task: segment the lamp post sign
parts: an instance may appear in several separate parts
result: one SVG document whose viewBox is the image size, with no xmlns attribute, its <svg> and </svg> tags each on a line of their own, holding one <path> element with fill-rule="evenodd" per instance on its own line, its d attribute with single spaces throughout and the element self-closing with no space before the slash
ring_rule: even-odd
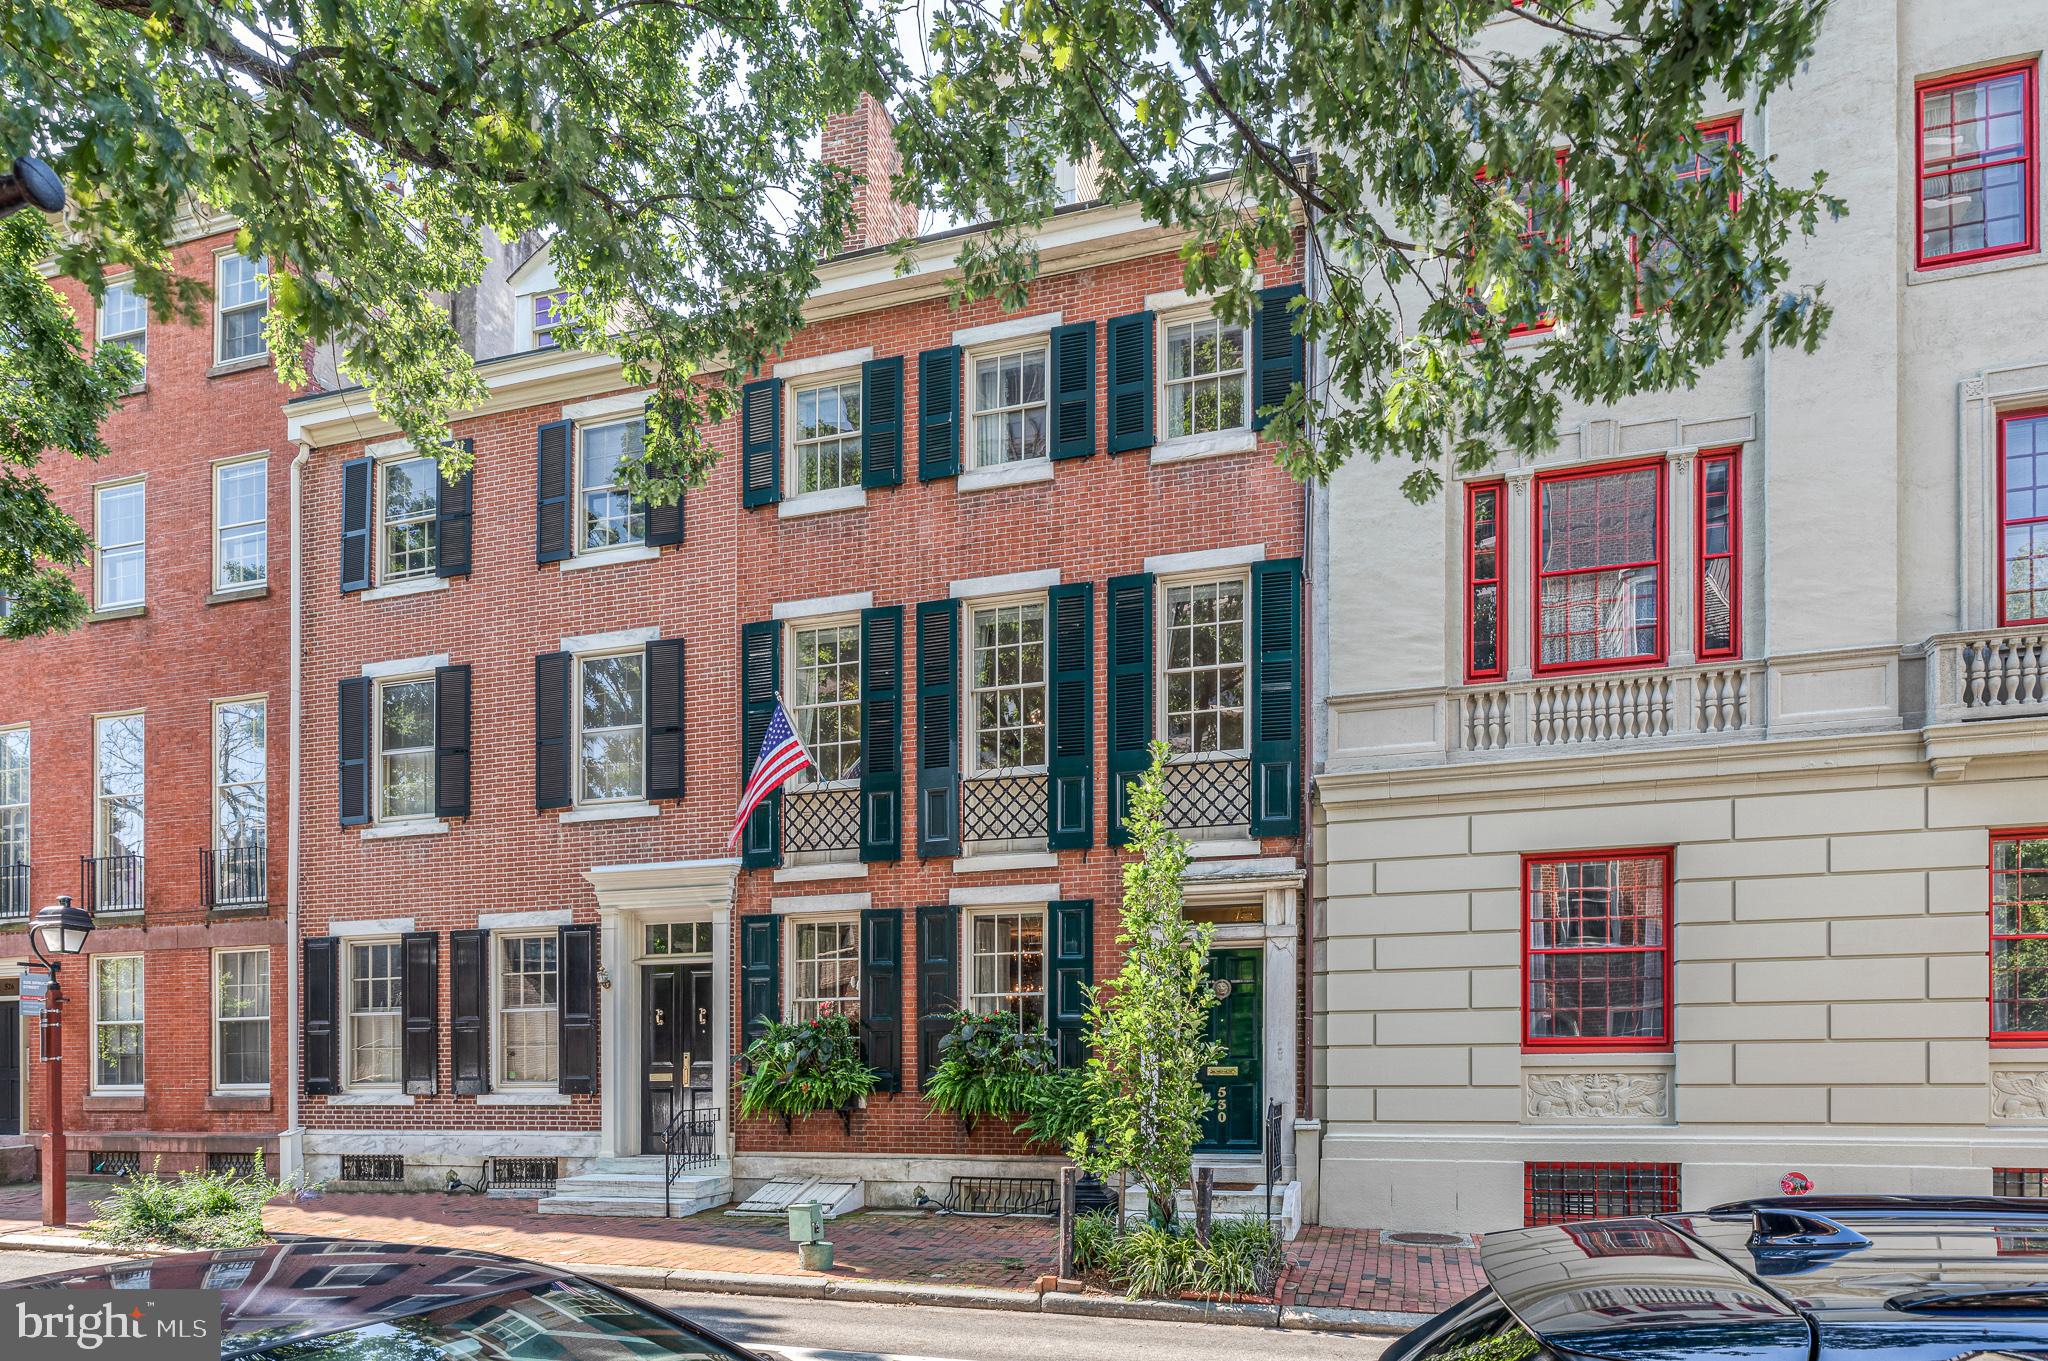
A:
<svg viewBox="0 0 2048 1361">
<path fill-rule="evenodd" d="M 20 1018 L 24 1020 L 43 1016 L 52 976 L 46 971 L 31 969 L 21 975 L 19 983 Z"/>
</svg>

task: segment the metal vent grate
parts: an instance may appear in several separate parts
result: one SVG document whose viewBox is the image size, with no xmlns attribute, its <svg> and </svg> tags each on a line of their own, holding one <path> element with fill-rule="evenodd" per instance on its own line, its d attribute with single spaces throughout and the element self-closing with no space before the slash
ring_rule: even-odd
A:
<svg viewBox="0 0 2048 1361">
<path fill-rule="evenodd" d="M 487 1187 L 493 1191 L 553 1192 L 558 1176 L 558 1160 L 551 1158 L 517 1157 L 492 1157 L 487 1159 Z"/>
<path fill-rule="evenodd" d="M 405 1166 L 403 1157 L 394 1155 L 342 1155 L 340 1181 L 354 1183 L 399 1185 L 403 1183 Z"/>
<path fill-rule="evenodd" d="M 140 1172 L 140 1153 L 135 1151 L 96 1150 L 90 1155 L 89 1174 L 96 1175 L 129 1176 Z"/>
<path fill-rule="evenodd" d="M 261 1176 L 265 1170 L 263 1154 L 259 1152 L 211 1152 L 206 1155 L 208 1172 L 225 1173 L 244 1176 Z"/>
<path fill-rule="evenodd" d="M 1624 1217 L 1676 1212 L 1680 1209 L 1679 1168 L 1677 1164 L 1525 1162 L 1525 1223 L 1534 1226 L 1601 1218 Z"/>
</svg>

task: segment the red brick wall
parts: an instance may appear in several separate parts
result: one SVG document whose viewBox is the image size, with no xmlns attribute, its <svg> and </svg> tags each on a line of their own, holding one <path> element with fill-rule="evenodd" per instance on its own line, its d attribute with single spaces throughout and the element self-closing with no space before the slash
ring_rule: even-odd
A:
<svg viewBox="0 0 2048 1361">
<path fill-rule="evenodd" d="M 0 647 L 0 725 L 28 723 L 31 733 L 31 850 L 34 905 L 80 893 L 80 857 L 93 851 L 91 716 L 138 709 L 145 718 L 145 914 L 93 935 L 90 952 L 145 954 L 145 1097 L 88 1100 L 88 970 L 82 962 L 67 967 L 66 1119 L 78 1148 L 139 1147 L 164 1153 L 165 1169 L 204 1161 L 205 1147 L 246 1152 L 284 1126 L 287 1025 L 284 908 L 288 719 L 289 463 L 282 406 L 287 395 L 268 366 L 214 374 L 211 315 L 196 325 L 149 323 L 147 390 L 126 399 L 104 426 L 110 453 L 95 465 L 52 455 L 40 469 L 62 505 L 90 530 L 93 484 L 145 474 L 145 615 L 87 623 L 69 635 Z M 212 844 L 211 705 L 216 698 L 266 698 L 270 911 L 208 914 L 201 902 L 201 851 Z M 211 1097 L 209 952 L 218 946 L 272 946 L 272 1094 L 269 1098 Z M 213 462 L 267 451 L 268 594 L 213 605 Z M 172 256 L 177 270 L 212 283 L 215 251 L 232 247 L 231 232 L 179 245 Z M 89 342 L 95 333 L 93 305 L 82 286 L 58 280 Z M 22 932 L 0 931 L 0 962 L 29 954 Z M 31 1126 L 43 1121 L 40 1066 L 32 1065 Z M 91 599 L 91 572 L 77 578 Z"/>
<path fill-rule="evenodd" d="M 587 867 L 722 856 L 740 781 L 736 668 L 741 623 L 769 619 L 774 602 L 870 590 L 879 605 L 945 598 L 952 579 L 1058 567 L 1064 580 L 1097 582 L 1096 849 L 1061 853 L 1058 868 L 955 877 L 948 862 L 916 859 L 913 779 L 906 775 L 904 861 L 872 866 L 864 879 L 775 886 L 768 870 L 742 872 L 736 911 L 765 912 L 773 895 L 867 891 L 876 907 L 943 903 L 952 885 L 1060 881 L 1063 897 L 1096 900 L 1097 977 L 1114 972 L 1121 854 L 1107 848 L 1100 585 L 1112 576 L 1141 570 L 1145 556 L 1263 543 L 1273 559 L 1302 552 L 1302 490 L 1274 463 L 1271 450 L 1156 467 L 1141 453 L 1058 462 L 1052 482 L 962 494 L 956 481 L 918 482 L 915 436 L 906 436 L 904 486 L 869 492 L 865 509 L 796 519 L 741 507 L 732 431 L 718 432 L 723 457 L 705 487 L 686 496 L 687 541 L 654 561 L 565 572 L 534 563 L 535 427 L 560 413 L 552 403 L 457 423 L 476 443 L 474 573 L 444 591 L 376 603 L 338 592 L 339 468 L 361 443 L 317 450 L 306 476 L 305 933 L 320 934 L 333 919 L 411 917 L 417 930 L 473 928 L 478 913 L 569 907 L 577 920 L 597 920 Z M 687 640 L 687 799 L 663 804 L 659 819 L 570 825 L 534 809 L 533 658 L 568 636 L 648 626 Z M 442 835 L 382 842 L 337 824 L 336 684 L 368 662 L 444 653 L 473 667 L 472 815 Z M 742 1150 L 1012 1151 L 1016 1142 L 987 1124 L 970 1137 L 908 1095 L 874 1097 L 845 1134 L 837 1117 L 813 1116 L 785 1135 L 778 1121 L 743 1126 Z M 949 342 L 953 329 L 1004 319 L 993 302 L 959 309 L 933 299 L 815 325 L 788 348 L 786 359 L 872 345 L 877 356 L 906 355 L 905 412 L 917 410 L 915 354 Z M 406 1107 L 348 1107 L 308 1098 L 308 1128 L 596 1128 L 602 1098 L 577 1097 L 570 1109 L 486 1107 L 451 1095 L 444 1021 L 439 1094 Z M 1068 322 L 1139 311 L 1147 294 L 1181 286 L 1178 260 L 1164 254 L 1046 278 L 1035 286 L 1028 312 L 1061 311 Z M 904 1053 L 915 1055 L 914 983 L 906 966 Z M 1268 263 L 1268 284 L 1299 278 L 1294 265 Z M 906 686 L 904 734 L 915 734 L 915 697 Z M 1293 841 L 1271 840 L 1266 854 L 1292 855 Z M 442 1016 L 448 1014 L 444 941 Z"/>
</svg>

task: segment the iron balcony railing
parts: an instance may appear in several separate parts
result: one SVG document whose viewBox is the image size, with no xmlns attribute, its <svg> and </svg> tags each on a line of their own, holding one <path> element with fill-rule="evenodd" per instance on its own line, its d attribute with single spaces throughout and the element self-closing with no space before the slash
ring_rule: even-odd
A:
<svg viewBox="0 0 2048 1361">
<path fill-rule="evenodd" d="M 257 843 L 202 850 L 202 902 L 207 909 L 258 906 L 267 904 L 267 860 L 265 843 Z"/>
<path fill-rule="evenodd" d="M 25 919 L 31 915 L 30 884 L 30 863 L 23 861 L 0 866 L 0 920 L 14 920 Z"/>
<path fill-rule="evenodd" d="M 139 855 L 81 856 L 82 875 L 81 890 L 84 907 L 94 913 L 135 913 L 143 911 L 143 857 Z"/>
<path fill-rule="evenodd" d="M 861 793 L 857 787 L 803 787 L 786 790 L 783 802 L 783 852 L 792 855 L 856 851 L 859 844 L 859 814 Z"/>
<path fill-rule="evenodd" d="M 972 775 L 962 782 L 962 836 L 969 849 L 983 851 L 1044 849 L 1048 834 L 1047 775 L 1037 772 L 1021 774 Z"/>
<path fill-rule="evenodd" d="M 1248 757 L 1184 757 L 1168 762 L 1163 771 L 1166 824 L 1180 832 L 1214 832 L 1231 831 L 1240 836 L 1247 834 L 1251 818 L 1251 769 Z"/>
</svg>

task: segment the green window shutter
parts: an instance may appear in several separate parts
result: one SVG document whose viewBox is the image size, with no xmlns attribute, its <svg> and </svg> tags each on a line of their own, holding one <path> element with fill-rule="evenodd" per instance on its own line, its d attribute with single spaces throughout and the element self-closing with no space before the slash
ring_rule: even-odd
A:
<svg viewBox="0 0 2048 1361">
<path fill-rule="evenodd" d="M 1116 317 L 1108 321 L 1108 393 L 1107 446 L 1112 453 L 1148 448 L 1154 443 L 1153 388 L 1153 350 L 1156 315 L 1148 311 Z"/>
<path fill-rule="evenodd" d="M 339 992 L 339 939 L 335 937 L 307 937 L 302 944 L 304 975 L 303 987 L 302 1052 L 304 1092 L 308 1095 L 330 1095 L 339 1092 L 339 1018 L 341 1003 Z"/>
<path fill-rule="evenodd" d="M 597 974 L 598 954 L 597 928 L 593 923 L 559 926 L 557 948 L 558 980 L 558 1092 L 565 1094 L 587 1094 L 596 1091 L 597 1037 Z"/>
<path fill-rule="evenodd" d="M 780 1019 L 779 984 L 779 962 L 780 918 L 766 913 L 740 918 L 741 952 L 741 1010 L 743 1047 L 761 1036 L 769 1024 Z"/>
<path fill-rule="evenodd" d="M 903 395 L 904 361 L 900 355 L 868 361 L 862 365 L 861 400 L 861 484 L 865 489 L 900 485 L 903 478 Z"/>
<path fill-rule="evenodd" d="M 1294 332 L 1291 304 L 1303 291 L 1299 284 L 1260 290 L 1258 307 L 1254 315 L 1253 338 L 1254 369 L 1253 378 L 1254 430 L 1263 429 L 1271 418 L 1268 410 L 1284 404 L 1295 385 L 1305 381 L 1305 347 L 1303 338 Z"/>
<path fill-rule="evenodd" d="M 773 378 L 747 383 L 742 390 L 741 408 L 743 505 L 753 507 L 778 503 L 782 496 L 781 472 L 782 458 L 782 380 Z"/>
<path fill-rule="evenodd" d="M 642 658 L 646 709 L 645 789 L 648 800 L 677 799 L 685 797 L 685 644 L 683 639 L 663 639 L 646 642 Z"/>
<path fill-rule="evenodd" d="M 1048 1030 L 1056 1042 L 1060 1067 L 1072 1068 L 1085 1062 L 1085 1023 L 1089 989 L 1094 983 L 1093 900 L 1063 900 L 1050 903 L 1050 1009 Z"/>
<path fill-rule="evenodd" d="M 1154 579 L 1149 573 L 1112 578 L 1107 584 L 1106 633 L 1108 703 L 1107 716 L 1110 788 L 1109 841 L 1112 846 L 1128 843 L 1123 819 L 1128 806 L 1128 788 L 1150 765 L 1149 747 L 1153 734 L 1153 643 Z"/>
<path fill-rule="evenodd" d="M 924 858 L 958 856 L 961 852 L 960 806 L 959 601 L 947 600 L 920 603 L 917 608 L 918 818 L 918 854 Z"/>
<path fill-rule="evenodd" d="M 465 438 L 455 441 L 471 459 L 470 463 L 458 476 L 450 478 L 443 469 L 439 477 L 436 522 L 436 575 L 443 578 L 466 576 L 471 572 L 473 544 L 473 507 L 474 439 Z"/>
<path fill-rule="evenodd" d="M 956 476 L 960 470 L 961 426 L 961 350 L 956 345 L 924 351 L 919 357 L 919 480 L 928 481 Z"/>
<path fill-rule="evenodd" d="M 537 431 L 537 486 L 536 561 L 541 564 L 566 560 L 573 555 L 571 528 L 571 486 L 573 478 L 573 459 L 571 453 L 573 423 L 565 420 L 543 424 Z"/>
<path fill-rule="evenodd" d="M 741 642 L 741 788 L 751 777 L 773 715 L 780 675 L 781 624 L 772 620 L 743 624 Z M 742 864 L 749 868 L 771 867 L 779 863 L 779 815 L 783 790 L 779 788 L 769 794 L 752 812 L 742 837 Z"/>
<path fill-rule="evenodd" d="M 1053 383 L 1050 457 L 1055 460 L 1086 457 L 1094 453 L 1095 339 L 1095 323 L 1091 321 L 1054 327 L 1049 341 Z"/>
<path fill-rule="evenodd" d="M 1252 634 L 1251 725 L 1252 834 L 1256 836 L 1291 836 L 1300 834 L 1302 649 L 1301 624 L 1302 565 L 1299 558 L 1252 564 Z"/>
<path fill-rule="evenodd" d="M 902 959 L 903 915 L 900 908 L 863 909 L 860 921 L 861 957 L 861 994 L 860 1033 L 866 1061 L 877 1074 L 879 1090 L 898 1093 L 902 1088 Z"/>
<path fill-rule="evenodd" d="M 373 725 L 374 680 L 362 677 L 350 677 L 340 680 L 338 693 L 339 823 L 345 826 L 362 825 L 371 822 L 370 791 L 370 765 Z"/>
<path fill-rule="evenodd" d="M 861 616 L 861 766 L 860 859 L 871 862 L 901 859 L 901 798 L 903 611 L 901 605 L 864 609 Z"/>
<path fill-rule="evenodd" d="M 345 593 L 367 589 L 371 583 L 371 520 L 373 513 L 373 479 L 374 461 L 368 457 L 345 461 L 341 468 L 342 490 L 342 522 L 339 571 L 341 591 Z"/>
<path fill-rule="evenodd" d="M 1047 782 L 1049 850 L 1086 849 L 1094 845 L 1093 802 L 1093 586 L 1087 582 L 1050 587 L 1047 595 L 1050 618 L 1050 733 Z"/>
<path fill-rule="evenodd" d="M 927 906 L 916 908 L 917 1037 L 920 1087 L 927 1084 L 938 1060 L 939 1045 L 952 1026 L 953 1013 L 960 1008 L 960 909 L 950 906 Z"/>
<path fill-rule="evenodd" d="M 564 651 L 538 655 L 535 660 L 536 809 L 547 810 L 573 806 L 572 772 L 571 655 Z"/>
</svg>

